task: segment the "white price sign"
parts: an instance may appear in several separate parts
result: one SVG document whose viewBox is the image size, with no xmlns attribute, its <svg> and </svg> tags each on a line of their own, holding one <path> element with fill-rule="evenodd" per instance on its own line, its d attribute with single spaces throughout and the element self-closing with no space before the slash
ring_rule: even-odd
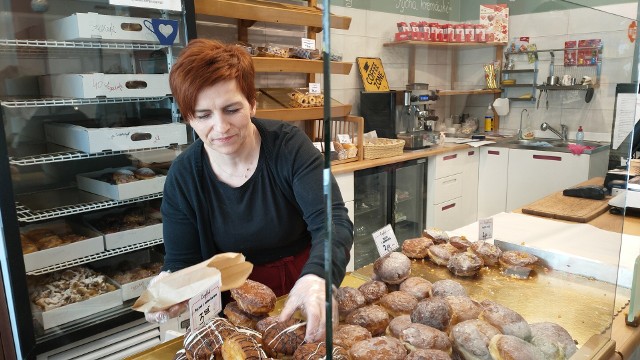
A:
<svg viewBox="0 0 640 360">
<path fill-rule="evenodd" d="M 348 144 L 352 142 L 349 134 L 337 134 L 337 138 L 340 144 Z"/>
<path fill-rule="evenodd" d="M 191 332 L 201 328 L 215 317 L 217 317 L 218 313 L 222 310 L 220 288 L 220 278 L 218 277 L 216 281 L 207 289 L 189 300 L 190 324 Z"/>
<path fill-rule="evenodd" d="M 316 41 L 313 39 L 306 38 L 302 38 L 301 41 L 301 46 L 303 49 L 314 50 L 316 49 Z"/>
<path fill-rule="evenodd" d="M 321 94 L 321 87 L 320 83 L 309 83 L 309 93 L 314 94 Z"/>
<path fill-rule="evenodd" d="M 478 220 L 479 228 L 479 232 L 478 239 L 481 240 L 485 240 L 489 239 L 493 237 L 493 218 L 483 218 L 485 219 L 480 219 Z"/>
<path fill-rule="evenodd" d="M 315 147 L 321 152 L 323 152 L 323 143 L 321 142 L 313 142 L 314 147 Z"/>
<path fill-rule="evenodd" d="M 381 257 L 389 253 L 394 251 L 399 248 L 398 242 L 394 232 L 390 224 L 376 231 L 372 235 L 373 237 L 380 256 Z"/>
</svg>

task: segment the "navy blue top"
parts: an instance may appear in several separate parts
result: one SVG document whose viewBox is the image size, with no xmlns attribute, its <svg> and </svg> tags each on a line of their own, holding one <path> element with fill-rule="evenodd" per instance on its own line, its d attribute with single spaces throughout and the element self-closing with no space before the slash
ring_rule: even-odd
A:
<svg viewBox="0 0 640 360">
<path fill-rule="evenodd" d="M 252 119 L 262 139 L 258 163 L 255 172 L 242 186 L 234 188 L 218 180 L 210 166 L 202 141 L 198 139 L 174 160 L 166 179 L 162 204 L 163 232 L 166 253 L 163 270 L 175 271 L 196 264 L 222 252 L 240 252 L 252 263 L 259 265 L 297 254 L 311 243 L 310 256 L 300 275 L 314 274 L 324 278 L 325 202 L 323 191 L 323 156 L 300 129 L 286 122 L 258 119 Z M 333 249 L 332 254 L 333 269 L 332 275 L 334 284 L 339 285 L 344 277 L 350 249 L 353 241 L 353 225 L 350 220 L 335 178 L 331 174 L 332 188 Z"/>
</svg>

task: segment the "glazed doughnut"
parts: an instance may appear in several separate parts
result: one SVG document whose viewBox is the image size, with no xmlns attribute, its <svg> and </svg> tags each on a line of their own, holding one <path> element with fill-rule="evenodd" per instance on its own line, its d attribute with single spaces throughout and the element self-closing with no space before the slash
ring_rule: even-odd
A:
<svg viewBox="0 0 640 360">
<path fill-rule="evenodd" d="M 397 339 L 386 336 L 380 336 L 358 342 L 353 345 L 349 351 L 352 360 L 403 360 L 407 354 L 407 352 L 403 344 Z"/>
<path fill-rule="evenodd" d="M 127 169 L 117 169 L 112 175 L 112 180 L 117 184 L 123 184 L 132 182 L 138 180 L 132 171 Z"/>
<path fill-rule="evenodd" d="M 504 267 L 518 266 L 519 267 L 530 267 L 538 261 L 537 257 L 531 254 L 522 251 L 512 250 L 501 252 L 499 259 L 499 263 Z"/>
<path fill-rule="evenodd" d="M 408 350 L 413 351 L 417 349 L 432 349 L 441 350 L 450 353 L 451 351 L 451 342 L 446 333 L 427 325 L 417 323 L 413 323 L 400 332 L 400 340 L 403 341 Z"/>
<path fill-rule="evenodd" d="M 428 248 L 433 245 L 433 241 L 425 237 L 421 237 L 417 238 L 407 239 L 402 243 L 402 253 L 408 257 L 414 259 L 424 259 L 428 254 Z"/>
<path fill-rule="evenodd" d="M 465 252 L 452 255 L 449 260 L 447 266 L 450 272 L 457 276 L 466 277 L 471 277 L 477 275 L 479 271 L 483 266 L 483 262 L 481 258 L 475 254 L 470 252 Z"/>
<path fill-rule="evenodd" d="M 353 311 L 346 317 L 345 322 L 348 324 L 362 326 L 370 332 L 372 336 L 377 336 L 384 333 L 390 321 L 389 315 L 384 308 L 378 305 L 369 305 L 357 309 Z"/>
<path fill-rule="evenodd" d="M 173 358 L 173 360 L 189 360 L 187 357 L 185 349 L 181 349 L 177 351 Z"/>
<path fill-rule="evenodd" d="M 400 338 L 401 331 L 411 324 L 412 324 L 410 315 L 403 315 L 396 317 L 391 320 L 388 327 L 387 334 L 392 336 L 396 338 Z"/>
<path fill-rule="evenodd" d="M 481 258 L 486 266 L 494 266 L 498 263 L 501 251 L 498 247 L 493 244 L 482 241 L 475 241 L 469 248 L 470 250 Z"/>
<path fill-rule="evenodd" d="M 441 350 L 429 349 L 416 349 L 407 355 L 404 360 L 450 360 L 452 359 L 449 353 L 445 352 Z"/>
<path fill-rule="evenodd" d="M 336 300 L 338 304 L 338 308 L 339 314 L 340 319 L 344 319 L 350 312 L 360 307 L 364 306 L 366 302 L 363 294 L 357 289 L 350 287 L 340 287 L 336 292 Z"/>
<path fill-rule="evenodd" d="M 471 242 L 464 236 L 452 236 L 450 237 L 449 238 L 449 243 L 461 251 L 467 251 L 468 247 L 471 246 Z"/>
<path fill-rule="evenodd" d="M 453 280 L 445 279 L 436 281 L 432 284 L 431 293 L 430 295 L 433 297 L 460 296 L 467 296 L 467 292 L 461 284 Z"/>
<path fill-rule="evenodd" d="M 492 360 L 489 350 L 489 345 L 491 340 L 495 335 L 499 335 L 500 331 L 491 325 L 481 320 L 474 319 L 461 322 L 452 327 L 450 337 L 453 343 L 454 349 L 460 353 L 467 360 Z"/>
<path fill-rule="evenodd" d="M 229 302 L 225 307 L 223 311 L 224 314 L 227 318 L 233 325 L 240 326 L 252 329 L 255 329 L 257 322 L 263 319 L 268 316 L 266 314 L 258 315 L 253 315 L 248 313 L 244 311 L 238 306 L 237 302 Z"/>
<path fill-rule="evenodd" d="M 377 259 L 374 263 L 374 272 L 379 279 L 389 284 L 398 284 L 405 280 L 411 274 L 411 260 L 405 255 L 399 252 L 392 252 Z"/>
<path fill-rule="evenodd" d="M 410 277 L 401 283 L 399 287 L 400 291 L 404 291 L 414 296 L 417 300 L 421 300 L 428 297 L 431 291 L 432 283 L 424 278 L 415 276 L 416 277 Z"/>
<path fill-rule="evenodd" d="M 306 323 L 292 318 L 286 321 L 274 323 L 265 330 L 262 337 L 263 349 L 265 350 L 266 354 L 274 358 L 279 358 L 285 356 L 291 356 L 299 346 L 303 343 L 306 331 Z"/>
<path fill-rule="evenodd" d="M 237 332 L 225 338 L 221 347 L 221 354 L 223 359 L 252 360 L 259 360 L 266 359 L 267 357 L 260 344 L 254 337 L 241 332 Z"/>
<path fill-rule="evenodd" d="M 575 342 L 567 330 L 558 324 L 550 322 L 542 322 L 538 323 L 530 324 L 532 336 L 530 342 L 543 352 L 546 358 L 564 358 L 569 359 L 577 350 Z"/>
<path fill-rule="evenodd" d="M 309 343 L 301 345 L 297 348 L 293 355 L 293 360 L 324 360 L 326 357 L 326 345 L 323 341 L 319 343 Z M 332 351 L 332 359 L 341 360 L 349 360 L 349 356 L 347 351 L 343 348 L 339 346 L 333 346 Z"/>
<path fill-rule="evenodd" d="M 480 303 L 467 296 L 446 296 L 445 299 L 451 307 L 452 313 L 452 317 L 451 324 L 454 324 L 468 320 L 477 319 L 482 311 L 483 309 Z"/>
<path fill-rule="evenodd" d="M 483 300 L 481 303 L 483 309 L 480 314 L 479 319 L 483 320 L 494 326 L 503 334 L 508 335 L 512 335 L 527 341 L 531 340 L 531 327 L 521 315 L 505 306 L 489 300 Z"/>
<path fill-rule="evenodd" d="M 262 319 L 257 322 L 255 326 L 255 330 L 262 334 L 272 325 L 278 322 L 279 315 L 275 315 L 273 316 L 269 316 Z"/>
<path fill-rule="evenodd" d="M 491 339 L 489 346 L 489 350 L 491 355 L 494 360 L 508 360 L 512 359 L 525 360 L 544 360 L 545 358 L 543 353 L 532 344 L 516 336 L 498 334 Z"/>
<path fill-rule="evenodd" d="M 455 254 L 459 253 L 458 249 L 452 245 L 448 243 L 442 243 L 440 244 L 434 245 L 428 248 L 429 259 L 436 264 L 443 266 L 447 266 L 450 258 Z"/>
<path fill-rule="evenodd" d="M 401 291 L 394 291 L 384 296 L 379 300 L 378 305 L 382 306 L 389 314 L 393 317 L 410 314 L 414 307 L 417 305 L 418 301 L 413 295 L 407 292 Z"/>
<path fill-rule="evenodd" d="M 276 296 L 274 292 L 270 288 L 263 284 L 252 280 L 247 279 L 244 284 L 237 288 L 230 290 L 231 297 L 238 302 L 238 306 L 244 311 L 254 315 L 260 315 L 269 313 L 275 308 Z"/>
<path fill-rule="evenodd" d="M 448 302 L 443 297 L 433 297 L 422 300 L 418 303 L 411 313 L 411 319 L 413 323 L 418 323 L 429 326 L 442 331 L 447 331 L 450 325 L 452 314 L 452 310 Z"/>
<path fill-rule="evenodd" d="M 333 336 L 333 340 L 334 344 L 348 350 L 352 347 L 352 345 L 359 341 L 368 339 L 372 338 L 371 332 L 365 328 L 361 326 L 357 325 L 346 324 L 344 325 L 339 325 L 334 332 Z"/>
<path fill-rule="evenodd" d="M 431 227 L 424 230 L 423 229 L 422 235 L 430 239 L 435 243 L 433 244 L 440 244 L 445 243 L 449 241 L 449 237 L 447 233 L 445 231 L 438 228 Z"/>
<path fill-rule="evenodd" d="M 364 297 L 367 304 L 371 304 L 379 300 L 383 296 L 388 293 L 388 287 L 384 282 L 376 280 L 369 280 L 363 284 L 358 287 L 358 289 Z"/>
<path fill-rule="evenodd" d="M 138 179 L 143 180 L 150 179 L 156 177 L 156 173 L 151 169 L 146 167 L 142 167 L 144 168 L 139 168 L 134 171 L 134 176 Z"/>
</svg>

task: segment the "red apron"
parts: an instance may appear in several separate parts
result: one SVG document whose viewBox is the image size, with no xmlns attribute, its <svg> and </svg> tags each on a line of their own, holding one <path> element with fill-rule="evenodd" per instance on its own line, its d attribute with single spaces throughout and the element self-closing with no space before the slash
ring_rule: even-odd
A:
<svg viewBox="0 0 640 360">
<path fill-rule="evenodd" d="M 284 295 L 288 294 L 298 279 L 305 264 L 309 257 L 310 245 L 298 254 L 280 259 L 273 262 L 260 265 L 254 265 L 253 270 L 248 279 L 250 279 L 264 284 L 271 288 L 278 297 Z"/>
</svg>

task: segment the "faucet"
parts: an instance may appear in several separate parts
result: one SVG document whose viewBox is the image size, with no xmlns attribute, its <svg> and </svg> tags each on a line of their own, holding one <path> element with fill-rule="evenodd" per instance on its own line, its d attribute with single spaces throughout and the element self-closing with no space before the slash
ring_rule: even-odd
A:
<svg viewBox="0 0 640 360">
<path fill-rule="evenodd" d="M 543 122 L 540 127 L 540 129 L 544 131 L 549 130 L 553 132 L 556 135 L 562 140 L 565 142 L 568 140 L 568 126 L 563 124 L 560 124 L 561 128 L 561 132 L 559 132 L 548 124 L 547 122 Z"/>
<path fill-rule="evenodd" d="M 523 109 L 521 112 L 520 125 L 518 130 L 517 137 L 520 140 L 524 139 L 523 138 L 522 124 L 523 118 L 524 113 L 527 112 L 528 114 L 528 110 L 527 109 Z"/>
</svg>

